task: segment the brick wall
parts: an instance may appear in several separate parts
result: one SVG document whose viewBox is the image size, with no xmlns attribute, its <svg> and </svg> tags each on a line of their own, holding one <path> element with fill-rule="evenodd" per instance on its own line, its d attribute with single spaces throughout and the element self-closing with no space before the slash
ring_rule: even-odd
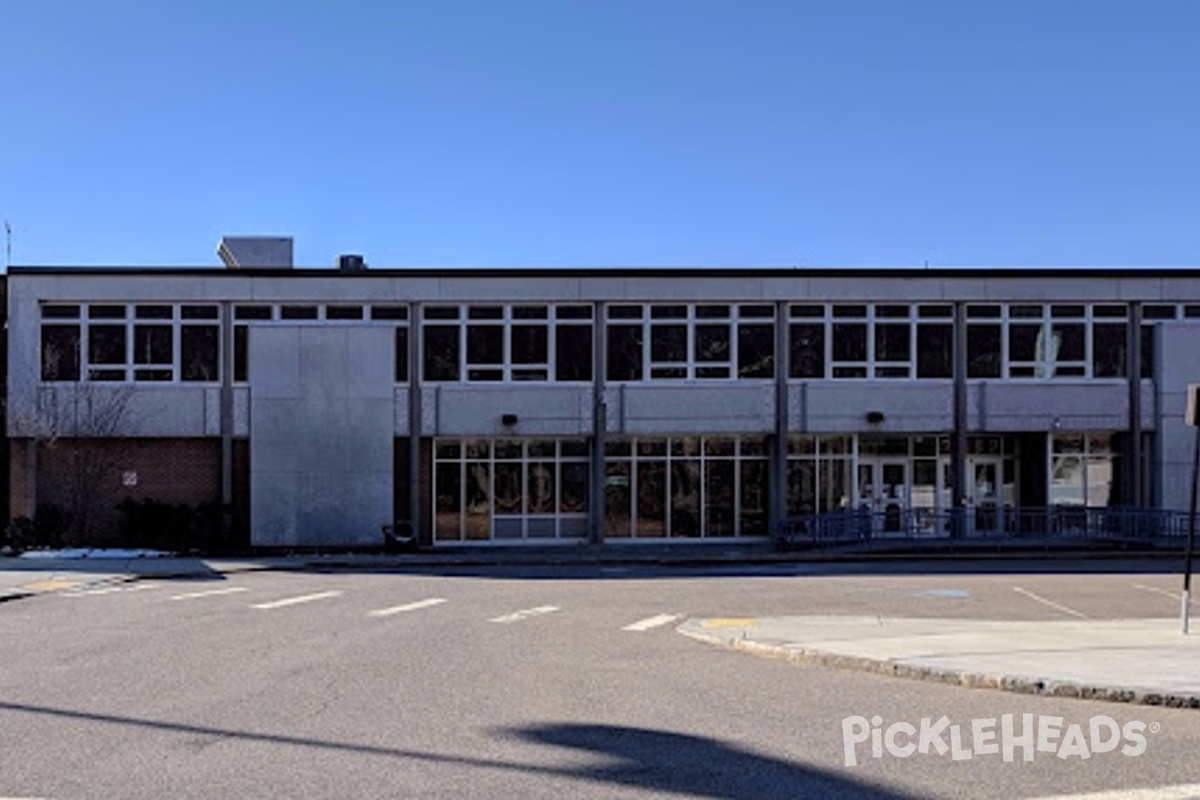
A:
<svg viewBox="0 0 1200 800">
<path fill-rule="evenodd" d="M 117 536 L 122 518 L 116 506 L 125 499 L 141 500 L 150 499 L 166 503 L 195 506 L 220 502 L 220 440 L 216 438 L 61 440 L 52 445 L 40 444 L 38 456 L 37 496 L 39 506 L 51 504 L 65 510 L 72 508 L 74 495 L 72 485 L 78 472 L 71 464 L 77 455 L 105 466 L 90 516 L 90 525 L 96 545 Z M 24 446 L 13 448 L 13 509 L 24 505 Z"/>
</svg>

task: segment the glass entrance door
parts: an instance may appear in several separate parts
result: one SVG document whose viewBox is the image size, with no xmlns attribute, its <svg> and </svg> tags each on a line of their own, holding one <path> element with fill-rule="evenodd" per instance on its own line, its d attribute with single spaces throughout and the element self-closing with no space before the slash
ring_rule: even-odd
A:
<svg viewBox="0 0 1200 800">
<path fill-rule="evenodd" d="M 968 463 L 970 480 L 968 486 L 969 498 L 972 509 L 972 523 L 974 532 L 981 534 L 992 534 L 1003 530 L 1003 504 L 1001 500 L 1001 480 L 1003 465 L 1002 459 L 974 457 Z"/>
<path fill-rule="evenodd" d="M 858 467 L 858 508 L 871 513 L 875 534 L 904 532 L 906 512 L 909 507 L 909 465 L 907 460 L 881 459 L 860 459 Z"/>
</svg>

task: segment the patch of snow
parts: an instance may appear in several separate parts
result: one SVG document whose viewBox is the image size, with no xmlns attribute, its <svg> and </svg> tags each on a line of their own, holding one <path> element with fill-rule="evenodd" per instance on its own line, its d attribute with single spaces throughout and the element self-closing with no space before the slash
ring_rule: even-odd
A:
<svg viewBox="0 0 1200 800">
<path fill-rule="evenodd" d="M 22 553 L 20 557 L 28 559 L 130 559 L 171 557 L 173 553 L 148 549 L 115 549 L 93 548 L 66 548 L 55 550 L 39 550 Z"/>
</svg>

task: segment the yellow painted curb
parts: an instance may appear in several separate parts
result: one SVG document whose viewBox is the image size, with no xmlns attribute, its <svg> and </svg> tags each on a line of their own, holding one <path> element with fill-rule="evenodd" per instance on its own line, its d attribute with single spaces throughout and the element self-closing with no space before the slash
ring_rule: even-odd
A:
<svg viewBox="0 0 1200 800">
<path fill-rule="evenodd" d="M 703 620 L 700 625 L 705 628 L 720 628 L 747 627 L 755 623 L 757 619 L 751 618 L 716 618 Z"/>
<path fill-rule="evenodd" d="M 57 580 L 52 579 L 35 582 L 25 585 L 20 588 L 35 591 L 42 592 L 55 591 L 70 588 L 78 585 L 78 581 Z"/>
</svg>

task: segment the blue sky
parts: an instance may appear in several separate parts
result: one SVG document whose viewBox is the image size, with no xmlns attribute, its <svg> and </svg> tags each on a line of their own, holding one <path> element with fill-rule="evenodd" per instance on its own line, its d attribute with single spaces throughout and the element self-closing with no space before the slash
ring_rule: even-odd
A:
<svg viewBox="0 0 1200 800">
<path fill-rule="evenodd" d="M 1200 258 L 1200 6 L 1196 0 L 747 0 L 495 0 L 443 2 L 7 0 L 0 7 L 0 213 L 13 227 L 13 264 L 217 265 L 216 240 L 223 234 L 292 234 L 299 266 L 329 266 L 339 252 L 362 252 L 372 266 L 779 266 L 1196 265 Z"/>
</svg>

